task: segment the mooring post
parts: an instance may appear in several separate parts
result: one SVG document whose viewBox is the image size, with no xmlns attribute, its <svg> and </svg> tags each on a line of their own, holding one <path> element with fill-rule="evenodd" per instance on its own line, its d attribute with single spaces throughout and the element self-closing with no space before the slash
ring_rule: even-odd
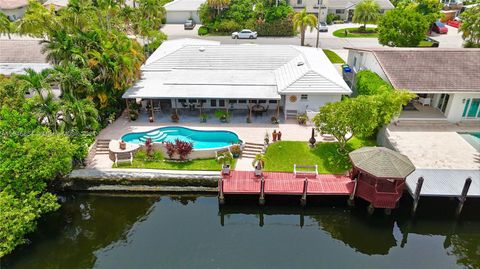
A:
<svg viewBox="0 0 480 269">
<path fill-rule="evenodd" d="M 219 197 L 218 195 L 219 203 L 220 205 L 224 205 L 225 203 L 225 201 L 223 189 L 224 184 L 223 180 L 223 176 L 219 178 L 218 188 L 219 190 Z"/>
<path fill-rule="evenodd" d="M 305 177 L 303 189 L 303 193 L 301 199 L 301 204 L 302 206 L 306 206 L 307 198 L 308 181 L 308 179 L 309 178 Z"/>
<path fill-rule="evenodd" d="M 265 193 L 264 195 L 265 181 L 263 175 L 261 178 L 260 191 L 259 204 L 261 205 L 265 205 Z"/>
<path fill-rule="evenodd" d="M 355 177 L 354 182 L 354 186 L 351 194 L 350 194 L 348 202 L 347 202 L 349 206 L 353 206 L 354 204 L 354 200 L 357 187 L 358 181 L 358 177 L 359 176 Z"/>
<path fill-rule="evenodd" d="M 418 204 L 420 197 L 420 193 L 423 185 L 424 179 L 423 177 L 419 177 L 414 194 L 414 198 L 412 210 L 412 214 L 415 214 L 418 206 Z"/>
<path fill-rule="evenodd" d="M 465 181 L 462 191 L 461 195 L 462 196 L 458 197 L 459 203 L 456 211 L 456 215 L 458 216 L 460 215 L 469 190 L 472 180 L 469 176 Z"/>
</svg>

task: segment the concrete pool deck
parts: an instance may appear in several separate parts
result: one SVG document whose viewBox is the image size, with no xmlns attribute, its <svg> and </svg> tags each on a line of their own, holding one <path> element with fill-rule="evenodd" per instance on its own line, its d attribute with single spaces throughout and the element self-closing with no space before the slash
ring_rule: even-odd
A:
<svg viewBox="0 0 480 269">
<path fill-rule="evenodd" d="M 387 137 L 393 147 L 401 153 L 409 157 L 413 164 L 418 168 L 447 169 L 479 169 L 480 165 L 480 153 L 470 144 L 457 133 L 460 132 L 478 132 L 480 128 L 476 126 L 464 127 L 453 125 L 424 126 L 421 128 L 418 126 L 395 126 L 391 125 L 387 130 Z"/>
<path fill-rule="evenodd" d="M 195 123 L 189 122 L 169 123 L 155 122 L 151 123 L 146 121 L 139 120 L 135 121 L 129 121 L 125 118 L 121 117 L 101 131 L 97 137 L 98 140 L 106 140 L 119 139 L 125 134 L 131 132 L 143 132 L 166 126 L 182 126 L 199 130 L 224 130 L 231 131 L 237 134 L 241 140 L 245 142 L 263 144 L 265 135 L 268 132 L 270 139 L 273 130 L 282 131 L 282 140 L 304 141 L 308 141 L 311 136 L 312 124 L 300 125 L 294 120 L 289 120 L 285 123 L 278 124 L 262 123 L 241 124 L 237 123 Z M 107 155 L 99 155 L 97 154 L 87 159 L 87 168 L 103 169 L 112 167 L 113 163 Z M 238 158 L 236 169 L 245 170 L 252 170 L 251 162 L 252 158 Z M 322 137 L 317 134 L 316 138 L 318 142 L 323 141 Z M 332 140 L 325 140 L 330 142 Z"/>
</svg>

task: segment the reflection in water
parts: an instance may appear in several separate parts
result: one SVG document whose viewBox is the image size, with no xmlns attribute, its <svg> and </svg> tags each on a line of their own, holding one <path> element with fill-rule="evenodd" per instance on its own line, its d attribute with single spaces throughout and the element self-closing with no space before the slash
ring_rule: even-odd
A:
<svg viewBox="0 0 480 269">
<path fill-rule="evenodd" d="M 2 260 L 1 268 L 190 268 L 292 268 L 296 267 L 317 268 L 480 268 L 480 220 L 464 220 L 457 223 L 450 220 L 423 218 L 412 220 L 407 213 L 401 211 L 390 217 L 379 214 L 368 216 L 363 207 L 352 208 L 327 206 L 302 208 L 298 206 L 269 206 L 263 207 L 242 203 L 218 207 L 216 197 L 189 195 L 158 196 L 154 195 L 122 196 L 76 194 L 67 195 L 61 209 L 43 219 L 37 232 L 31 236 L 31 244 L 18 249 L 11 255 Z"/>
</svg>

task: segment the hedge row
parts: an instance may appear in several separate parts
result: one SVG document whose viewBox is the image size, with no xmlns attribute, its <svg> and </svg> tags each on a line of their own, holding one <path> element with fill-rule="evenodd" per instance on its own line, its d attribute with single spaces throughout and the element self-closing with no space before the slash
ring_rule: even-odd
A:
<svg viewBox="0 0 480 269">
<path fill-rule="evenodd" d="M 377 74 L 369 70 L 362 70 L 356 74 L 356 83 L 355 87 L 358 95 L 374 95 L 386 91 L 392 90 L 391 85 L 386 82 Z"/>
<path fill-rule="evenodd" d="M 293 24 L 291 17 L 290 15 L 289 17 L 275 21 L 271 22 L 257 21 L 255 24 L 255 28 L 259 36 L 294 36 L 295 34 Z"/>
</svg>

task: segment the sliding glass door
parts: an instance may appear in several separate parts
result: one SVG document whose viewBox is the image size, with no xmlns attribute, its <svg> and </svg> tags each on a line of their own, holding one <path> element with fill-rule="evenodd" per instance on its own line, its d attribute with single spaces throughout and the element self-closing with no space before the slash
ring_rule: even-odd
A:
<svg viewBox="0 0 480 269">
<path fill-rule="evenodd" d="M 464 108 L 462 115 L 463 118 L 479 118 L 480 116 L 480 98 L 470 98 L 466 100 Z"/>
</svg>

